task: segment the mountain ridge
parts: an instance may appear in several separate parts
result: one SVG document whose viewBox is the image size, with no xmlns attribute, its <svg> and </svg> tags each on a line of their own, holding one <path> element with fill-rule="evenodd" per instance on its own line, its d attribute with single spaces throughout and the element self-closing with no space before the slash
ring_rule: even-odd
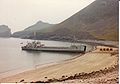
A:
<svg viewBox="0 0 120 84">
<path fill-rule="evenodd" d="M 67 29 L 69 32 L 65 31 L 64 33 L 66 33 L 66 37 L 69 36 L 70 36 L 69 33 L 70 32 L 71 35 L 75 36 L 79 39 L 94 39 L 111 40 L 118 40 L 118 7 L 119 9 L 118 2 L 120 0 L 97 0 L 95 1 L 88 6 L 86 7 L 82 10 L 72 16 L 59 24 L 55 25 L 53 29 L 55 29 L 48 34 L 52 35 L 51 34 L 55 37 L 55 36 L 57 37 L 61 37 L 63 36 L 62 32 L 59 32 L 64 30 Z M 84 36 L 85 35 L 89 38 L 84 38 L 82 34 L 80 33 L 84 32 Z M 46 38 L 50 38 L 52 37 L 48 37 L 45 33 Z M 112 32 L 113 31 L 115 32 Z"/>
<path fill-rule="evenodd" d="M 89 5 L 72 16 L 60 23 L 49 27 L 45 29 L 43 29 L 36 31 L 37 35 L 36 34 L 36 39 L 56 40 L 73 40 L 74 35 L 75 36 L 77 40 L 85 39 L 100 40 L 109 40 L 118 41 L 118 11 L 119 7 L 118 2 L 120 0 L 97 0 L 95 1 Z"/>
<path fill-rule="evenodd" d="M 12 37 L 13 35 L 13 37 L 26 38 L 33 38 L 34 32 L 41 31 L 39 30 L 45 29 L 49 27 L 53 26 L 53 24 L 45 23 L 47 22 L 38 21 L 38 22 L 24 29 L 24 30 L 13 33 Z"/>
</svg>

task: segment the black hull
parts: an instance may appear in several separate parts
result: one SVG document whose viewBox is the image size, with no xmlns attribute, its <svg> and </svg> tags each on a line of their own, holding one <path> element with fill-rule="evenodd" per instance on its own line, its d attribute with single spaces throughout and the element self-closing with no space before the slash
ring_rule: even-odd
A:
<svg viewBox="0 0 120 84">
<path fill-rule="evenodd" d="M 22 48 L 22 50 L 29 51 L 39 51 L 52 52 L 63 52 L 76 53 L 85 53 L 85 51 L 79 50 L 75 49 L 77 50 L 73 49 L 74 50 L 70 49 L 48 49 L 36 48 Z"/>
</svg>

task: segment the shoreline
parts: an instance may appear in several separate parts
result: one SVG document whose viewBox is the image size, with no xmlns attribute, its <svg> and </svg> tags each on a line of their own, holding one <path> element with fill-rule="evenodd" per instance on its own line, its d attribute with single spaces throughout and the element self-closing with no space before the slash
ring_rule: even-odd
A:
<svg viewBox="0 0 120 84">
<path fill-rule="evenodd" d="M 58 77 L 62 76 L 63 73 L 67 75 L 67 73 L 69 73 L 70 70 L 67 70 L 67 72 L 63 71 L 59 70 L 60 69 L 58 68 L 63 69 L 59 67 L 65 67 L 67 64 L 67 67 L 71 68 L 73 68 L 69 65 L 74 64 L 76 65 L 76 68 L 78 68 L 78 70 L 74 69 L 73 71 L 74 72 L 70 74 L 74 74 L 78 72 L 79 72 L 80 69 L 77 67 L 79 64 L 77 63 L 81 63 L 78 61 L 82 58 L 81 57 L 85 59 L 84 57 L 86 56 L 87 58 L 87 55 L 92 56 L 88 54 L 92 54 L 93 51 L 93 55 L 96 54 L 98 54 L 98 52 L 94 52 L 95 50 L 92 51 L 87 53 L 85 53 L 85 54 L 81 56 L 77 56 L 74 58 L 66 60 L 59 62 L 56 64 L 51 65 L 36 69 L 37 70 L 32 70 L 25 72 L 17 74 L 13 76 L 10 76 L 6 78 L 1 79 L 0 82 L 20 82 L 18 81 L 22 80 L 22 78 L 26 81 L 24 82 L 28 82 L 37 81 L 41 79 L 42 80 L 46 80 L 44 78 L 40 78 L 42 77 L 38 74 L 36 73 L 40 73 L 44 75 L 41 76 L 47 76 L 48 74 L 48 78 L 53 77 L 55 76 L 55 78 L 60 78 Z M 34 77 L 32 77 L 32 80 L 29 75 L 24 75 L 26 74 L 30 74 L 31 76 L 34 75 Z M 51 77 L 51 74 L 49 73 L 55 73 L 55 72 L 57 73 L 55 74 Z M 46 72 L 44 71 L 48 71 L 47 74 L 42 72 Z M 94 70 L 99 70 L 97 68 Z M 57 74 L 60 76 L 57 76 L 55 75 Z M 108 54 L 105 55 L 110 56 Z M 110 57 L 107 58 L 112 59 Z M 88 73 L 89 71 L 88 69 L 88 71 L 86 70 Z M 57 71 L 59 71 L 59 73 L 56 72 Z M 106 53 L 102 52 L 103 53 L 105 54 Z M 110 61 L 108 60 L 107 60 L 108 62 Z M 80 66 L 82 66 L 81 64 Z M 105 66 L 107 66 L 106 64 Z M 92 71 L 91 69 L 90 71 Z M 37 75 L 37 79 L 36 77 Z"/>
<path fill-rule="evenodd" d="M 8 71 L 1 73 L 0 74 L 0 79 L 1 79 L 11 76 L 21 73 L 26 72 L 32 70 L 34 70 L 40 68 L 49 66 L 59 64 L 62 62 L 65 62 L 66 61 L 75 59 L 81 56 L 83 54 L 80 53 L 78 53 L 72 57 L 68 59 L 61 60 L 56 62 L 53 62 L 42 64 L 37 65 L 33 67 L 32 66 L 30 67 L 25 67 L 18 69 L 16 69 Z M 90 45 L 88 45 L 92 47 L 91 48 L 89 51 L 86 52 L 92 51 L 93 50 L 93 46 Z"/>
<path fill-rule="evenodd" d="M 75 59 L 81 56 L 83 54 L 80 54 L 76 55 L 68 59 L 62 60 L 55 62 L 51 62 L 43 64 L 36 65 L 35 67 L 31 67 L 27 68 L 28 67 L 23 67 L 23 68 L 18 70 L 18 69 L 13 70 L 9 71 L 8 71 L 1 73 L 0 74 L 1 78 L 0 76 L 0 80 L 4 78 L 18 74 L 29 71 L 34 70 L 40 68 L 46 67 L 54 65 L 59 64 L 63 62 Z"/>
</svg>

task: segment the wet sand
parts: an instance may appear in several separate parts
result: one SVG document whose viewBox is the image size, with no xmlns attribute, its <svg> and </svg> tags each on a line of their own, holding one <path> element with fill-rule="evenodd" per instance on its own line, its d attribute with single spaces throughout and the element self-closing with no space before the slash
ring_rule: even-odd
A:
<svg viewBox="0 0 120 84">
<path fill-rule="evenodd" d="M 47 81 L 49 79 L 54 79 L 52 78 L 59 79 L 64 76 L 68 76 L 67 77 L 75 75 L 76 73 L 80 73 L 84 72 L 85 73 L 90 73 L 94 71 L 104 70 L 104 69 L 109 67 L 113 67 L 113 66 L 118 64 L 118 50 L 117 48 L 101 46 L 98 46 L 96 47 L 97 49 L 91 52 L 89 52 L 81 56 L 76 57 L 78 58 L 73 59 L 60 62 L 60 63 L 48 66 L 47 66 L 33 70 L 27 71 L 19 74 L 13 75 L 15 76 L 10 76 L 6 78 L 0 79 L 0 82 L 12 82 L 10 83 L 17 82 L 21 82 L 19 81 L 28 82 L 45 81 Z M 111 48 L 114 50 L 110 51 L 100 51 L 101 47 L 103 49 Z M 74 81 L 74 82 L 78 82 L 76 81 L 78 80 Z M 79 83 L 83 83 L 81 82 L 79 81 Z"/>
</svg>

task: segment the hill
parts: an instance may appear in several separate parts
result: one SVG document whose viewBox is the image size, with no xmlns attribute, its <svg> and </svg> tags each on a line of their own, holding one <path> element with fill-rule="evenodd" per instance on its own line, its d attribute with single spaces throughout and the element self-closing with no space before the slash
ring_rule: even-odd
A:
<svg viewBox="0 0 120 84">
<path fill-rule="evenodd" d="M 109 40 L 118 40 L 118 7 L 119 9 L 118 2 L 120 0 L 97 0 L 82 10 L 77 13 L 66 20 L 62 22 L 59 24 L 54 25 L 50 31 L 45 33 L 38 33 L 37 39 L 44 39 L 61 40 L 69 40 L 73 38 L 74 35 L 78 40 L 85 39 L 92 39 Z"/>
<path fill-rule="evenodd" d="M 12 29 L 8 28 L 8 26 L 4 25 L 0 25 L 0 37 L 10 37 L 11 35 L 11 30 Z"/>
<path fill-rule="evenodd" d="M 41 31 L 43 29 L 45 29 L 49 27 L 53 26 L 53 24 L 46 23 L 41 21 L 38 21 L 37 23 L 21 31 L 20 31 L 13 33 L 12 37 L 13 35 L 13 37 L 26 38 L 33 38 L 34 36 L 33 37 L 34 33 L 34 32 Z"/>
</svg>

